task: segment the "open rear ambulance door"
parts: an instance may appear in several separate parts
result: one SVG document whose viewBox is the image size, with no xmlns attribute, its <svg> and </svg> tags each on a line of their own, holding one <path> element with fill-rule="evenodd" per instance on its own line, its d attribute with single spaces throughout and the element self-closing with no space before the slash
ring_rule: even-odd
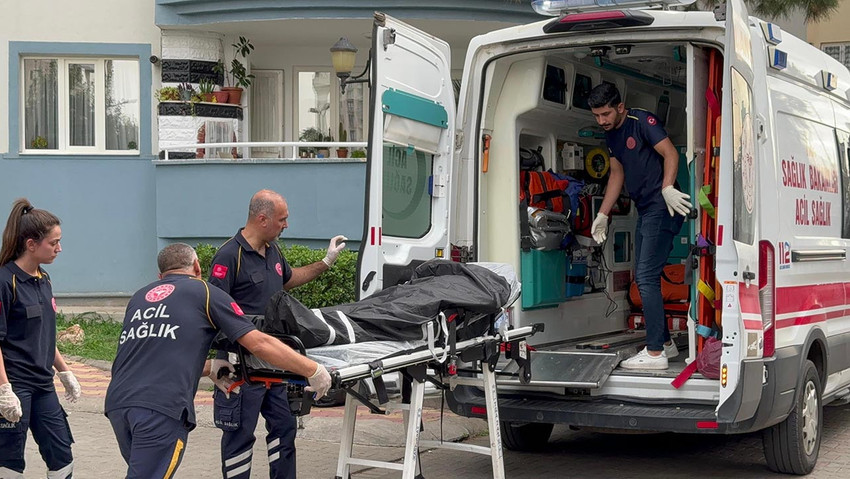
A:
<svg viewBox="0 0 850 479">
<path fill-rule="evenodd" d="M 358 298 L 364 298 L 383 288 L 406 281 L 416 266 L 425 260 L 448 256 L 448 221 L 449 203 L 448 186 L 454 142 L 455 105 L 451 77 L 450 48 L 446 42 L 381 13 L 376 13 L 373 31 L 373 44 L 371 54 L 370 132 L 367 171 L 365 225 L 358 260 Z"/>
<path fill-rule="evenodd" d="M 760 368 L 757 377 L 744 377 L 743 360 L 748 357 L 761 357 L 762 339 L 758 286 L 759 263 L 757 233 L 757 192 L 756 169 L 759 161 L 755 135 L 757 121 L 753 101 L 753 61 L 751 35 L 747 10 L 742 0 L 726 0 L 726 34 L 724 58 L 722 100 L 716 246 L 716 269 L 717 285 L 710 285 L 715 289 L 716 307 L 721 309 L 723 351 L 721 367 L 726 367 L 727 375 L 725 383 L 721 379 L 718 420 L 724 422 L 741 421 L 752 417 L 758 405 L 762 380 Z M 754 383 L 757 388 L 748 387 Z"/>
</svg>

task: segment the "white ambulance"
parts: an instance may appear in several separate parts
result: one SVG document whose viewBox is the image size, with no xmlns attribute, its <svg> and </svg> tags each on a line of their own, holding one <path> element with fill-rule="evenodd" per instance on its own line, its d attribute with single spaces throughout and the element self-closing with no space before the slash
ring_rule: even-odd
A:
<svg viewBox="0 0 850 479">
<path fill-rule="evenodd" d="M 546 329 L 533 337 L 532 381 L 519 381 L 516 364 L 504 364 L 498 381 L 503 442 L 508 448 L 530 450 L 547 441 L 554 424 L 600 429 L 725 434 L 763 430 L 766 461 L 773 471 L 805 475 L 814 468 L 823 431 L 822 405 L 850 395 L 850 210 L 850 75 L 840 63 L 812 46 L 747 13 L 741 0 L 732 0 L 714 12 L 675 11 L 674 0 L 629 1 L 573 0 L 534 3 L 554 18 L 475 37 L 470 43 L 457 95 L 447 43 L 385 15 L 376 13 L 371 62 L 371 120 L 365 228 L 358 268 L 360 298 L 407 279 L 417 264 L 434 257 L 513 264 L 523 283 L 522 299 L 506 315 L 513 326 L 543 324 Z M 637 213 L 626 198 L 612 217 L 608 240 L 599 246 L 577 225 L 595 214 L 605 187 L 608 149 L 585 100 L 590 88 L 609 81 L 620 89 L 627 107 L 653 111 L 681 153 L 680 186 L 693 197 L 697 210 L 676 239 L 669 263 L 686 263 L 691 292 L 676 340 L 682 352 L 666 371 L 622 370 L 617 363 L 643 346 L 633 308 L 626 299 L 634 263 L 634 235 Z M 564 249 L 538 250 L 523 244 L 524 209 L 519 208 L 521 151 L 539 151 L 547 168 L 582 185 L 580 205 L 571 204 L 573 230 Z M 722 340 L 718 380 L 697 372 L 677 389 L 670 384 L 697 356 L 709 330 Z M 449 396 L 453 411 L 480 418 L 486 413 L 482 391 L 460 386 Z"/>
</svg>

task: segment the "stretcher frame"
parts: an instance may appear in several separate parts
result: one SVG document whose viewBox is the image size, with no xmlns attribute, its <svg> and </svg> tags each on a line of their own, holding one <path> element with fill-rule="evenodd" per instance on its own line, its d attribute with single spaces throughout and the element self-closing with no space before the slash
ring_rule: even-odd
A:
<svg viewBox="0 0 850 479">
<path fill-rule="evenodd" d="M 391 357 L 376 363 L 354 365 L 334 370 L 331 374 L 335 388 L 346 390 L 346 398 L 336 479 L 350 479 L 352 465 L 402 471 L 402 479 L 413 479 L 422 477 L 418 460 L 421 447 L 449 449 L 486 455 L 490 455 L 494 479 L 505 479 L 498 409 L 498 401 L 495 378 L 495 367 L 500 355 L 501 343 L 510 343 L 514 355 L 521 355 L 520 381 L 527 383 L 530 379 L 530 357 L 524 340 L 542 329 L 542 325 L 533 325 L 474 338 L 450 345 L 412 352 L 408 354 Z M 357 409 L 362 404 L 375 414 L 387 414 L 385 410 L 374 404 L 366 397 L 355 390 L 360 381 L 370 378 L 376 379 L 386 372 L 401 372 L 412 379 L 410 403 L 400 407 L 407 410 L 403 422 L 405 433 L 405 450 L 402 463 L 361 459 L 353 456 L 353 448 Z M 482 387 L 484 391 L 490 445 L 484 446 L 429 440 L 420 440 L 422 413 L 426 380 L 442 388 L 453 388 L 457 385 L 470 385 Z M 428 363 L 435 362 L 439 355 L 448 355 L 449 373 L 448 384 L 424 374 Z M 479 373 L 472 376 L 458 376 L 456 368 L 452 367 L 458 357 L 465 362 L 474 359 L 481 365 Z"/>
</svg>

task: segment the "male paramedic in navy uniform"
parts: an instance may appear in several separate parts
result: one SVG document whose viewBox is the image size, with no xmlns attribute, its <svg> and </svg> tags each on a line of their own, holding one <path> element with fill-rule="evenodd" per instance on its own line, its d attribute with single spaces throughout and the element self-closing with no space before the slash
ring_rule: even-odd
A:
<svg viewBox="0 0 850 479">
<path fill-rule="evenodd" d="M 246 314 L 263 315 L 273 295 L 284 288 L 288 290 L 311 281 L 330 268 L 345 245 L 343 236 L 337 236 L 332 239 L 323 260 L 299 268 L 290 268 L 278 247 L 277 240 L 288 224 L 288 205 L 279 193 L 262 189 L 251 198 L 246 225 L 232 238 L 222 245 L 212 260 L 210 282 L 232 296 Z M 223 430 L 221 446 L 222 476 L 228 479 L 246 479 L 251 476 L 252 454 L 255 437 L 255 430 L 260 413 L 266 419 L 266 440 L 271 479 L 294 479 L 296 475 L 295 439 L 297 424 L 290 410 L 285 385 L 277 384 L 268 389 L 262 384 L 240 386 L 241 391 L 226 397 L 220 390 L 214 393 L 214 417 L 216 425 Z M 210 377 L 217 377 L 219 364 L 232 370 L 232 365 L 223 361 L 218 361 Z M 224 357 L 219 351 L 218 358 Z"/>
<path fill-rule="evenodd" d="M 128 465 L 127 478 L 149 479 L 156 477 L 171 478 L 179 465 L 189 432 L 196 426 L 194 400 L 200 377 L 210 369 L 210 361 L 205 361 L 212 342 L 218 331 L 222 331 L 230 340 L 236 341 L 256 356 L 276 366 L 307 377 L 311 388 L 321 398 L 331 385 L 331 378 L 324 367 L 301 355 L 274 338 L 258 331 L 230 296 L 200 279 L 201 271 L 194 249 L 182 242 L 164 247 L 157 258 L 161 279 L 137 291 L 129 302 L 105 401 L 105 412 L 111 423 L 122 455 Z M 226 390 L 227 381 L 217 381 L 216 386 Z"/>
<path fill-rule="evenodd" d="M 674 236 L 680 231 L 684 218 L 689 212 L 692 205 L 687 200 L 691 197 L 679 191 L 675 185 L 680 156 L 656 116 L 644 110 L 626 108 L 616 87 L 604 82 L 590 92 L 588 103 L 598 124 L 603 128 L 610 154 L 610 175 L 602 204 L 591 228 L 593 239 L 602 245 L 607 236 L 608 216 L 624 184 L 639 213 L 635 243 L 635 278 L 642 302 L 646 328 L 646 347 L 635 355 L 621 362 L 619 366 L 628 369 L 668 369 L 668 358 L 678 355 L 678 349 L 671 341 L 663 304 L 661 289 L 661 274 L 672 249 Z"/>
</svg>

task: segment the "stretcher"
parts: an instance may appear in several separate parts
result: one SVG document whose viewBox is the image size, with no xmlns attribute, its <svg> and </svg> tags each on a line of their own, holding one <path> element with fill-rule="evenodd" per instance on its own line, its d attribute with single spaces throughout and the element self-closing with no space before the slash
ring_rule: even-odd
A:
<svg viewBox="0 0 850 479">
<path fill-rule="evenodd" d="M 281 334 L 271 334 L 280 340 L 328 368 L 332 379 L 332 388 L 345 391 L 346 399 L 336 478 L 349 479 L 351 465 L 400 470 L 404 479 L 417 477 L 419 450 L 423 447 L 445 448 L 488 455 L 492 458 L 493 478 L 504 478 L 495 376 L 496 365 L 502 355 L 514 360 L 517 367 L 510 372 L 499 373 L 518 377 L 520 383 L 527 384 L 531 380 L 530 353 L 525 340 L 538 331 L 543 331 L 543 324 L 509 329 L 505 312 L 519 297 L 520 286 L 512 269 L 506 265 L 478 263 L 502 276 L 509 287 L 499 304 L 487 312 L 478 307 L 475 312 L 454 305 L 422 324 L 421 339 L 369 341 L 319 346 L 305 349 L 299 338 Z M 420 440 L 422 413 L 426 381 L 444 391 L 459 385 L 481 386 L 485 394 L 490 447 Z M 356 458 L 352 455 L 357 408 L 362 404 L 375 414 L 387 414 L 388 397 L 383 382 L 384 374 L 399 372 L 405 380 L 401 409 L 405 410 L 405 455 L 402 463 L 384 462 Z M 245 382 L 266 384 L 286 383 L 290 397 L 290 407 L 295 415 L 309 414 L 312 399 L 305 389 L 305 378 L 277 369 L 239 347 L 238 366 L 242 378 L 233 387 Z M 368 380 L 374 384 L 377 401 L 373 400 L 362 384 Z M 495 326 L 499 317 L 505 318 L 499 327 Z M 481 325 L 487 325 L 482 333 L 469 333 L 480 330 Z M 463 329 L 465 325 L 474 325 L 476 329 Z"/>
<path fill-rule="evenodd" d="M 530 354 L 526 342 L 527 338 L 544 328 L 541 324 L 514 329 L 502 329 L 479 337 L 439 346 L 429 345 L 427 341 L 388 341 L 330 346 L 305 350 L 296 337 L 278 338 L 307 356 L 330 368 L 333 389 L 345 390 L 346 398 L 336 478 L 349 479 L 351 465 L 400 470 L 404 479 L 416 478 L 420 448 L 443 448 L 487 455 L 491 457 L 494 478 L 504 478 L 504 472 L 495 378 L 495 367 L 502 353 L 515 360 L 519 369 L 510 375 L 518 376 L 521 383 L 526 384 L 531 380 Z M 484 390 L 490 446 L 482 446 L 420 439 L 420 434 L 426 381 L 441 390 L 453 389 L 457 385 L 479 386 Z M 382 406 L 389 401 L 382 383 L 383 375 L 398 372 L 410 383 L 409 397 L 403 398 L 405 441 L 405 451 L 402 463 L 369 460 L 353 457 L 353 449 L 357 408 L 362 405 L 375 414 L 388 414 L 389 408 Z M 276 369 L 240 349 L 238 366 L 243 379 L 233 384 L 232 389 L 245 382 L 266 384 L 266 388 L 278 383 L 287 384 L 291 409 L 296 417 L 309 414 L 312 402 L 311 392 L 305 391 L 306 380 L 301 376 Z M 371 380 L 375 385 L 377 404 L 361 386 L 363 380 Z M 356 364 L 340 365 L 349 357 L 359 360 Z M 430 367 L 436 373 L 427 374 Z"/>
</svg>

